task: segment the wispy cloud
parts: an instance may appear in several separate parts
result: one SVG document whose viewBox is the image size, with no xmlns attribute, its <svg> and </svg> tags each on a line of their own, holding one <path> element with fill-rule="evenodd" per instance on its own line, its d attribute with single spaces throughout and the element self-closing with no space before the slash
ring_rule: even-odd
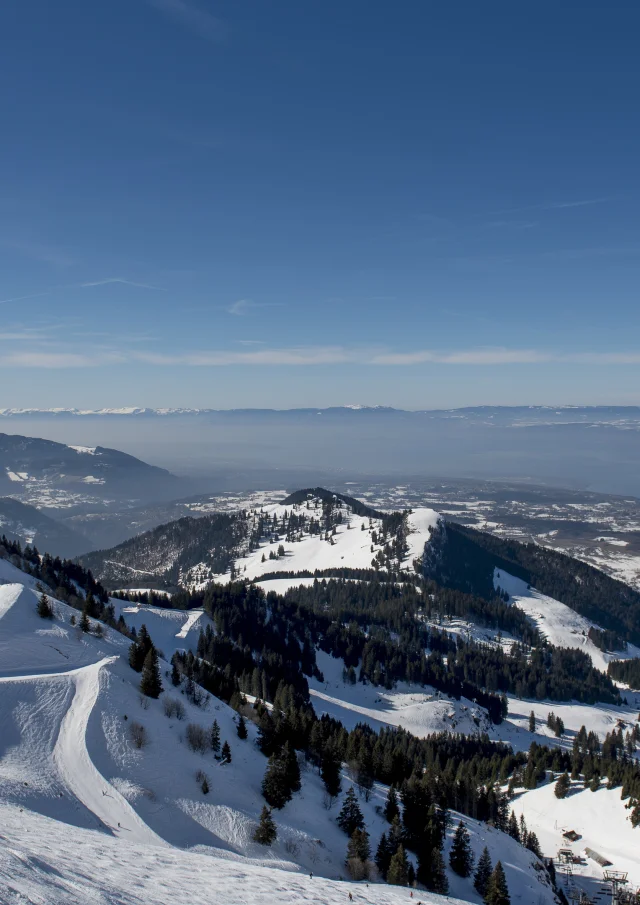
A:
<svg viewBox="0 0 640 905">
<path fill-rule="evenodd" d="M 37 292 L 27 294 L 3 299 L 0 299 L 0 304 L 4 304 L 42 297 L 49 296 L 60 291 L 93 288 L 116 284 L 148 290 L 164 292 L 168 291 L 162 287 L 142 282 L 135 281 L 117 277 L 90 281 L 52 286 Z"/>
<path fill-rule="evenodd" d="M 281 307 L 281 303 L 254 302 L 252 299 L 239 299 L 226 308 L 228 313 L 237 316 L 244 316 L 254 309 L 268 307 Z"/>
<path fill-rule="evenodd" d="M 208 11 L 183 0 L 146 0 L 149 5 L 174 19 L 186 28 L 200 37 L 214 43 L 218 43 L 226 38 L 228 31 L 227 27 L 223 21 Z"/>
<path fill-rule="evenodd" d="M 120 284 L 133 287 L 157 291 L 167 291 L 162 287 L 146 283 L 134 281 L 122 278 L 107 278 L 107 279 L 85 282 L 78 284 L 78 288 L 86 288 L 99 287 L 114 284 Z"/>
<path fill-rule="evenodd" d="M 492 211 L 491 214 L 495 216 L 499 215 L 531 211 L 548 211 L 587 207 L 605 203 L 611 200 L 610 196 L 584 199 L 560 201 L 555 201 L 545 202 L 529 205 Z"/>
<path fill-rule="evenodd" d="M 49 352 L 37 350 L 38 351 L 22 351 L 0 354 L 0 367 L 42 369 L 60 369 L 91 368 L 107 365 L 122 364 L 125 360 L 124 356 L 114 351 L 98 354 L 89 354 L 77 352 Z"/>
<path fill-rule="evenodd" d="M 23 335 L 27 332 L 15 330 L 0 335 L 0 367 L 52 369 L 127 365 L 162 367 L 194 367 L 198 368 L 239 366 L 276 367 L 311 367 L 345 365 L 379 367 L 415 367 L 421 365 L 452 367 L 509 367 L 556 364 L 601 366 L 640 366 L 640 352 L 630 351 L 599 352 L 595 351 L 567 352 L 499 347 L 451 350 L 416 349 L 407 351 L 345 346 L 302 346 L 271 348 L 255 348 L 251 346 L 245 350 L 210 350 L 175 352 L 159 352 L 123 347 L 116 348 L 101 344 L 90 347 L 69 345 L 65 348 L 40 346 L 36 337 Z M 1 343 L 16 338 L 33 340 L 34 346 L 17 351 L 10 347 L 3 353 Z"/>
</svg>

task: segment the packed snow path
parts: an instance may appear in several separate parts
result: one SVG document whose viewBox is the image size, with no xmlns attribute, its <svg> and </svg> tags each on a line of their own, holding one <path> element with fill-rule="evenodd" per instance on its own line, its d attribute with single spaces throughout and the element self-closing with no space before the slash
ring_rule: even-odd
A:
<svg viewBox="0 0 640 905">
<path fill-rule="evenodd" d="M 0 678 L 0 683 L 22 681 L 42 681 L 51 678 L 67 677 L 75 684 L 75 695 L 62 721 L 53 756 L 61 780 L 75 797 L 96 816 L 100 824 L 107 828 L 115 835 L 137 843 L 166 846 L 166 842 L 149 828 L 124 798 L 98 771 L 91 760 L 86 745 L 86 732 L 90 715 L 96 703 L 100 686 L 101 669 L 118 659 L 113 655 L 91 665 L 63 673 Z"/>
</svg>

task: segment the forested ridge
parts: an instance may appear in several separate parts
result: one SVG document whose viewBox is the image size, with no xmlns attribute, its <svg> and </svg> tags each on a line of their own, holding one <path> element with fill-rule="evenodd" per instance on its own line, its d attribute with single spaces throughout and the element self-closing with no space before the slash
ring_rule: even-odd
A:
<svg viewBox="0 0 640 905">
<path fill-rule="evenodd" d="M 604 628 L 615 632 L 625 640 L 640 645 L 640 592 L 589 565 L 562 553 L 530 543 L 524 544 L 514 540 L 505 539 L 451 522 L 446 522 L 434 533 L 425 553 L 423 564 L 425 575 L 448 587 L 465 591 L 489 599 L 495 596 L 493 579 L 494 569 L 498 568 L 522 579 L 542 593 L 558 600 Z"/>
</svg>

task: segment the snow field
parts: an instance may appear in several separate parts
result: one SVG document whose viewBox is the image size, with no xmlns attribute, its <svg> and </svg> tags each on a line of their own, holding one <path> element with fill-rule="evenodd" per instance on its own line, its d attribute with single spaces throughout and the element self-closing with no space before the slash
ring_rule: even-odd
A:
<svg viewBox="0 0 640 905">
<path fill-rule="evenodd" d="M 369 569 L 376 552 L 382 548 L 378 543 L 371 552 L 372 541 L 369 526 L 371 521 L 374 531 L 380 531 L 381 520 L 355 515 L 346 506 L 342 511 L 344 522 L 338 526 L 332 544 L 317 535 L 305 537 L 291 544 L 283 539 L 267 544 L 237 559 L 235 563 L 236 570 L 240 577 L 252 580 L 259 579 L 261 575 L 282 571 L 292 572 L 321 570 L 334 568 Z M 407 539 L 408 551 L 402 563 L 402 568 L 412 570 L 414 559 L 422 555 L 425 544 L 429 538 L 431 528 L 437 524 L 440 517 L 433 509 L 419 508 L 408 515 L 409 534 Z M 285 512 L 298 511 L 316 517 L 322 513 L 321 508 L 308 510 L 303 506 L 284 506 L 280 504 L 272 504 L 263 507 L 262 512 L 267 515 L 276 514 L 280 521 Z M 289 587 L 295 587 L 305 581 L 298 579 L 277 579 L 283 583 L 278 590 L 280 594 Z M 269 550 L 276 550 L 281 543 L 285 547 L 285 556 L 271 561 L 268 556 Z M 225 582 L 230 581 L 230 572 L 214 576 L 214 581 Z"/>
<path fill-rule="evenodd" d="M 258 846 L 251 837 L 263 803 L 260 788 L 267 762 L 255 745 L 256 727 L 250 722 L 248 740 L 237 739 L 234 711 L 212 697 L 206 709 L 194 707 L 163 677 L 166 690 L 158 702 L 141 697 L 137 688 L 139 677 L 126 663 L 127 638 L 122 643 L 74 633 L 65 642 L 77 655 L 67 657 L 67 670 L 53 672 L 45 621 L 36 616 L 34 592 L 9 586 L 10 602 L 0 620 L 0 642 L 9 636 L 23 653 L 24 674 L 5 676 L 0 685 L 0 814 L 0 904 L 29 901 L 59 905 L 77 902 L 107 903 L 184 901 L 221 903 L 344 902 L 349 889 L 357 901 L 391 905 L 408 899 L 408 890 L 392 890 L 382 885 L 332 884 L 322 878 L 343 879 L 347 839 L 335 822 L 340 803 L 326 810 L 324 788 L 317 771 L 302 764 L 302 789 L 282 811 L 273 812 L 280 835 L 271 850 Z M 506 836 L 469 821 L 474 847 L 489 845 L 494 860 L 503 859 L 514 901 L 552 903 L 549 889 L 541 882 L 532 856 Z M 184 729 L 189 720 L 208 728 L 215 716 L 232 750 L 232 763 L 222 766 L 210 753 L 194 753 L 185 744 Z M 369 802 L 360 801 L 374 852 L 386 824 L 378 812 L 388 791 L 377 785 Z M 163 697 L 179 697 L 187 711 L 184 722 L 164 716 Z M 477 903 L 470 880 L 460 880 L 449 873 L 453 893 Z M 144 725 L 149 742 L 140 749 L 133 745 L 128 728 L 134 720 Z M 66 629 L 69 608 L 57 603 L 58 617 L 51 626 Z M 205 796 L 195 775 L 202 769 L 208 776 L 211 791 Z M 424 905 L 445 900 L 419 892 Z M 313 881 L 294 873 L 302 869 L 315 875 Z M 182 613 L 182 626 L 194 615 Z M 182 630 L 172 623 L 173 638 Z M 351 781 L 345 773 L 343 793 Z"/>
<path fill-rule="evenodd" d="M 545 637 L 555 646 L 582 650 L 589 655 L 595 667 L 606 674 L 609 661 L 616 659 L 626 659 L 640 657 L 640 649 L 631 644 L 627 645 L 627 651 L 603 652 L 587 637 L 590 627 L 600 628 L 596 624 L 582 616 L 568 606 L 531 588 L 524 581 L 496 568 L 494 572 L 494 585 L 507 591 L 513 604 L 524 611 Z"/>
</svg>

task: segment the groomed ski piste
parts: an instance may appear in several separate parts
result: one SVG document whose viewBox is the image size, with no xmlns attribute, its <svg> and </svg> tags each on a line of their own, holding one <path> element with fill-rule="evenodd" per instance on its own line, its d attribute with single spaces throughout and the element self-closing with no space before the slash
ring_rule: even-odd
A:
<svg viewBox="0 0 640 905">
<path fill-rule="evenodd" d="M 164 675 L 165 690 L 158 701 L 142 697 L 138 689 L 139 676 L 127 664 L 129 640 L 104 625 L 102 637 L 83 633 L 70 622 L 77 612 L 61 602 L 54 602 L 54 620 L 42 620 L 36 613 L 37 596 L 32 578 L 0 559 L 0 629 L 0 903 L 51 905 L 190 902 L 241 905 L 312 902 L 332 905 L 348 901 L 348 892 L 362 905 L 395 905 L 409 900 L 409 890 L 348 880 L 344 863 L 347 839 L 335 822 L 338 806 L 326 810 L 322 780 L 311 767 L 302 770 L 302 789 L 283 810 L 274 812 L 279 838 L 270 850 L 251 841 L 263 801 L 260 788 L 267 761 L 255 746 L 256 728 L 249 722 L 249 739 L 237 739 L 235 712 L 213 697 L 203 709 L 182 698 L 185 720 L 165 716 L 164 700 L 179 695 Z M 535 856 L 503 833 L 465 817 L 476 856 L 486 844 L 494 862 L 502 859 L 513 902 L 553 903 L 553 893 Z M 188 721 L 208 728 L 215 717 L 232 751 L 232 763 L 223 765 L 210 754 L 191 752 L 183 737 Z M 426 905 L 460 901 L 480 903 L 470 879 L 460 879 L 447 868 L 451 895 L 448 899 L 419 890 L 413 896 Z M 374 850 L 387 824 L 378 812 L 388 789 L 376 784 L 370 802 L 360 802 Z M 191 645 L 198 638 L 184 624 L 194 614 L 180 614 L 184 622 L 175 624 L 174 647 Z M 134 721 L 144 726 L 148 742 L 138 749 L 128 729 Z M 200 770 L 207 774 L 211 791 L 205 796 L 195 778 Z M 446 859 L 458 816 L 454 813 L 445 852 Z M 342 793 L 352 782 L 345 767 Z"/>
</svg>

